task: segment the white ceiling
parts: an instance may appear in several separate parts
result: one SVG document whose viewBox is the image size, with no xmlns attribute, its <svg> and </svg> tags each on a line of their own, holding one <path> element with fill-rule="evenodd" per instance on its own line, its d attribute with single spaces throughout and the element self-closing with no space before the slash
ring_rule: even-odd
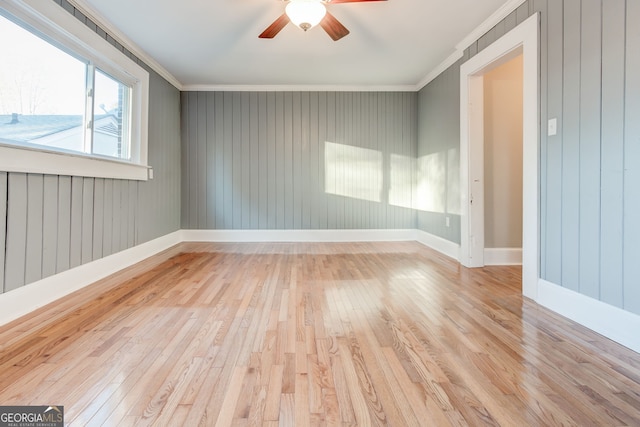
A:
<svg viewBox="0 0 640 427">
<path fill-rule="evenodd" d="M 415 87 L 435 68 L 454 53 L 458 44 L 488 18 L 512 6 L 515 0 L 394 0 L 359 3 L 330 4 L 327 9 L 350 30 L 351 34 L 334 43 L 320 26 L 304 32 L 290 23 L 273 39 L 259 39 L 258 35 L 283 13 L 286 2 L 276 0 L 75 0 L 79 5 L 117 31 L 170 73 L 184 88 L 211 86 L 219 87 L 240 85 L 261 86 L 282 85 L 348 87 Z"/>
</svg>

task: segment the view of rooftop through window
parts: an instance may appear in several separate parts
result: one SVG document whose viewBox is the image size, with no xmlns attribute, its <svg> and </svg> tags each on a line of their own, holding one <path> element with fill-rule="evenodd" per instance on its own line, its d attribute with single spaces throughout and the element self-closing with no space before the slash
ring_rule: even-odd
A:
<svg viewBox="0 0 640 427">
<path fill-rule="evenodd" d="M 75 57 L 6 18 L 0 15 L 0 39 L 4 40 L 0 73 L 0 143 L 15 145 L 40 146 L 48 148 L 125 159 L 130 157 L 129 140 L 130 88 L 88 62 Z"/>
</svg>

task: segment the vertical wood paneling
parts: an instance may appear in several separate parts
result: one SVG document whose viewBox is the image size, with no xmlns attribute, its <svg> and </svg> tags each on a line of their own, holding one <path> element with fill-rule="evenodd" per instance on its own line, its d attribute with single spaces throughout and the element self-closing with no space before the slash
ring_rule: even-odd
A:
<svg viewBox="0 0 640 427">
<path fill-rule="evenodd" d="M 382 152 L 386 141 L 386 120 L 387 114 L 386 110 L 387 102 L 387 94 L 381 93 L 379 96 L 379 100 L 376 118 L 377 125 L 378 151 Z M 379 208 L 380 214 L 380 220 L 386 225 L 388 218 L 388 211 L 387 209 L 388 203 L 383 203 Z M 383 189 L 386 190 L 389 188 L 389 178 L 387 173 L 383 177 Z M 385 159 L 387 158 L 386 153 L 383 153 Z M 384 201 L 388 202 L 388 199 Z"/>
<path fill-rule="evenodd" d="M 277 202 L 276 187 L 276 169 L 277 169 L 275 148 L 276 146 L 276 118 L 277 114 L 276 107 L 276 96 L 274 92 L 267 92 L 267 119 L 266 150 L 267 193 L 267 228 L 272 229 L 276 228 L 276 206 Z"/>
<path fill-rule="evenodd" d="M 189 215 L 191 204 L 189 195 L 190 183 L 190 175 L 185 172 L 189 170 L 189 151 L 192 144 L 181 144 L 181 215 L 181 226 L 186 229 L 191 228 L 189 222 Z M 181 123 L 183 123 L 181 127 L 181 135 L 182 141 L 190 141 L 191 136 L 190 131 L 191 127 L 184 124 L 187 124 L 191 113 L 189 106 L 189 92 L 182 92 L 180 96 L 181 102 Z"/>
<path fill-rule="evenodd" d="M 337 116 L 336 118 L 337 104 L 337 95 L 334 91 L 327 94 L 327 135 L 322 148 L 322 157 L 323 163 L 326 169 L 325 159 L 326 161 L 325 152 L 326 142 L 333 143 L 337 142 L 336 130 Z M 325 194 L 327 205 L 327 229 L 337 229 L 337 218 L 336 214 L 337 206 L 337 198 L 329 196 L 326 191 L 327 178 L 326 175 L 322 183 L 322 189 Z"/>
<path fill-rule="evenodd" d="M 529 4 L 530 0 L 528 0 L 521 4 L 516 10 L 516 14 L 517 24 L 521 23 L 529 17 Z"/>
<path fill-rule="evenodd" d="M 301 222 L 300 227 L 303 229 L 310 229 L 310 209 L 311 205 L 310 200 L 313 196 L 310 184 L 310 126 L 311 122 L 310 113 L 310 92 L 301 92 L 301 113 L 302 117 L 301 128 L 301 170 L 305 172 L 300 175 L 301 179 L 301 200 L 302 204 L 301 217 Z"/>
<path fill-rule="evenodd" d="M 317 137 L 315 141 L 314 159 L 315 167 L 318 172 L 315 188 L 317 195 L 315 210 L 316 218 L 315 228 L 320 229 L 327 229 L 327 204 L 324 182 L 325 177 L 324 160 L 324 144 L 326 140 L 327 132 L 327 92 L 321 92 L 317 94 L 318 98 L 318 107 L 317 112 L 318 128 Z"/>
<path fill-rule="evenodd" d="M 111 253 L 118 253 L 121 249 L 121 229 L 122 225 L 121 218 L 121 206 L 122 180 L 112 180 L 112 202 L 111 219 L 112 227 L 111 236 L 112 234 L 111 243 Z"/>
<path fill-rule="evenodd" d="M 301 177 L 302 145 L 302 118 L 301 111 L 302 107 L 301 102 L 301 93 L 294 91 L 292 100 L 293 116 L 293 137 L 292 141 L 293 149 L 293 174 L 294 178 L 293 183 L 293 207 L 292 211 L 293 221 L 293 229 L 299 229 L 302 227 L 301 221 L 302 203 L 302 184 L 301 179 L 295 179 Z"/>
<path fill-rule="evenodd" d="M 624 121 L 625 55 L 625 4 L 621 2 L 612 2 L 602 9 L 602 103 L 601 109 L 602 119 L 601 166 L 602 171 L 600 192 L 601 196 L 601 244 L 600 283 L 607 285 L 600 288 L 600 297 L 602 301 L 622 308 L 624 304 L 623 298 L 624 188 L 623 172 L 624 164 Z"/>
<path fill-rule="evenodd" d="M 517 23 L 517 10 L 512 12 L 503 20 L 505 32 L 507 32 L 511 30 L 516 27 Z"/>
<path fill-rule="evenodd" d="M 577 291 L 579 290 L 579 263 L 580 245 L 579 241 L 580 217 L 580 79 L 575 77 L 580 74 L 581 30 L 580 20 L 581 14 L 581 0 L 564 0 L 563 41 L 564 52 L 563 65 L 563 107 L 562 146 L 563 153 L 562 165 L 562 286 Z"/>
<path fill-rule="evenodd" d="M 533 13 L 539 12 L 540 19 L 540 79 L 540 111 L 541 123 L 545 124 L 545 120 L 549 117 L 548 112 L 548 61 L 547 57 L 548 49 L 548 17 L 547 0 L 533 0 L 531 5 Z M 547 132 L 542 131 L 540 135 L 540 187 L 541 191 L 547 188 L 548 183 L 547 178 L 547 162 L 544 160 L 548 158 L 548 145 Z M 547 226 L 546 219 L 547 205 L 547 201 L 545 197 L 541 196 L 539 200 L 540 204 L 540 228 L 541 232 L 539 238 L 540 248 L 546 248 L 546 233 L 542 230 L 546 230 Z M 540 256 L 540 273 L 541 277 L 546 277 L 546 256 Z"/>
<path fill-rule="evenodd" d="M 103 210 L 104 214 L 103 218 L 102 249 L 102 256 L 107 256 L 113 254 L 113 203 L 114 185 L 112 179 L 104 179 L 103 202 Z"/>
<path fill-rule="evenodd" d="M 5 281 L 4 288 L 5 292 L 19 288 L 25 284 L 26 243 L 27 231 L 27 208 L 28 204 L 27 193 L 27 175 L 23 173 L 8 173 L 8 180 L 7 215 Z"/>
<path fill-rule="evenodd" d="M 241 93 L 231 93 L 232 103 L 232 120 L 231 125 L 232 133 L 230 138 L 232 146 L 231 154 L 232 158 L 231 190 L 232 200 L 232 208 L 229 220 L 230 228 L 237 229 L 242 229 L 242 172 L 243 168 L 242 159 L 242 118 Z"/>
<path fill-rule="evenodd" d="M 6 242 L 7 220 L 7 192 L 8 184 L 6 172 L 0 172 L 0 293 L 4 293 L 5 275 L 5 256 Z"/>
<path fill-rule="evenodd" d="M 345 131 L 346 128 L 345 124 L 347 111 L 346 98 L 346 93 L 336 93 L 336 114 L 335 118 L 336 128 L 335 127 L 336 136 L 334 141 L 337 145 L 337 150 L 341 150 L 346 139 Z M 345 197 L 339 197 L 334 198 L 336 202 L 334 210 L 335 214 L 335 227 L 338 229 L 345 229 Z M 344 171 L 341 164 L 335 167 L 338 171 L 338 176 L 344 176 Z M 336 180 L 336 185 L 338 188 L 341 184 Z"/>
<path fill-rule="evenodd" d="M 223 92 L 225 93 L 190 94 L 185 106 L 190 116 L 182 118 L 191 129 L 183 130 L 184 142 L 183 153 L 191 153 L 195 149 L 209 160 L 202 162 L 190 154 L 183 175 L 183 181 L 197 180 L 197 184 L 182 196 L 189 209 L 199 209 L 194 226 L 191 220 L 186 222 L 191 228 L 276 229 L 379 228 L 407 228 L 415 225 L 415 213 L 407 208 L 386 208 L 387 199 L 377 202 L 364 200 L 366 190 L 355 185 L 350 195 L 325 193 L 325 142 L 332 142 L 345 152 L 346 147 L 362 148 L 364 153 L 379 151 L 382 157 L 397 154 L 408 158 L 415 156 L 416 132 L 409 127 L 416 126 L 417 106 L 416 95 L 409 93 L 381 94 L 365 93 L 273 92 Z M 374 180 L 378 172 L 359 166 L 359 160 L 355 159 L 354 182 L 365 183 Z M 379 136 L 377 130 L 381 119 L 388 122 L 387 135 Z M 208 203 L 206 223 L 201 225 L 202 203 Z M 385 213 L 387 209 L 394 212 L 389 223 Z M 204 102 L 192 102 L 191 98 L 202 99 L 201 94 L 207 97 Z M 196 189 L 199 193 L 197 202 L 191 200 Z M 350 168 L 341 162 L 339 168 Z M 186 215 L 192 217 L 190 210 Z"/>
<path fill-rule="evenodd" d="M 133 218 L 130 218 L 129 213 L 129 201 L 130 181 L 121 181 L 120 206 L 119 212 L 120 218 L 120 239 L 119 252 L 128 248 L 128 243 L 129 221 Z M 162 212 L 160 212 L 160 217 L 164 216 Z"/>
<path fill-rule="evenodd" d="M 625 87 L 624 185 L 624 309 L 640 315 L 640 262 L 638 262 L 640 253 L 640 221 L 638 221 L 638 212 L 640 212 L 640 192 L 637 187 L 640 182 L 640 119 L 640 55 L 640 2 L 635 1 L 627 1 L 626 34 L 626 64 Z"/>
<path fill-rule="evenodd" d="M 224 229 L 233 229 L 233 206 L 234 176 L 233 139 L 233 133 L 234 129 L 233 122 L 234 107 L 233 102 L 233 98 L 234 94 L 230 92 L 223 93 L 224 101 L 224 158 L 225 160 L 223 164 L 224 176 Z"/>
<path fill-rule="evenodd" d="M 189 182 L 188 193 L 189 208 L 188 223 L 189 228 L 197 228 L 199 207 L 199 201 L 197 196 L 199 186 L 203 184 L 198 181 L 198 148 L 197 139 L 198 103 L 198 93 L 194 92 L 190 92 L 187 101 L 190 114 L 188 118 L 189 122 L 190 134 L 196 139 L 196 143 L 191 146 L 188 153 L 189 157 L 188 178 Z"/>
<path fill-rule="evenodd" d="M 137 244 L 136 235 L 138 216 L 138 211 L 137 207 L 139 183 L 137 182 L 130 182 L 129 200 L 128 227 L 128 236 L 127 247 L 130 248 Z M 171 201 L 180 200 L 179 192 L 175 191 L 179 184 L 177 181 L 170 187 L 173 187 L 173 194 L 168 198 L 167 203 L 171 203 Z M 169 221 L 167 225 L 169 227 L 173 226 L 174 228 L 180 221 L 176 218 L 175 222 Z M 170 179 L 165 181 L 170 182 Z"/>
<path fill-rule="evenodd" d="M 93 229 L 93 248 L 92 255 L 94 260 L 102 258 L 104 249 L 104 218 L 105 180 L 101 178 L 96 178 L 94 181 L 94 195 L 93 204 L 94 208 Z"/>
<path fill-rule="evenodd" d="M 349 92 L 343 94 L 343 99 L 344 105 L 343 116 L 341 117 L 342 129 L 341 141 L 353 141 L 353 146 L 356 143 L 353 131 L 354 124 L 353 109 L 353 93 Z M 341 203 L 340 220 L 342 229 L 353 229 L 354 200 L 349 197 L 341 197 Z M 345 164 L 341 167 L 343 168 L 343 173 L 354 173 L 348 170 L 349 166 Z M 341 142 L 343 150 L 347 148 L 345 143 Z"/>
<path fill-rule="evenodd" d="M 250 138 L 251 134 L 250 101 L 250 93 L 244 91 L 241 95 L 241 123 L 242 159 L 244 163 L 242 170 L 241 190 L 242 214 L 242 221 L 241 228 L 246 229 L 251 229 L 251 200 L 250 196 L 251 192 L 251 142 Z"/>
<path fill-rule="evenodd" d="M 57 257 L 56 253 L 57 249 L 58 223 L 58 184 L 59 180 L 58 176 L 50 175 L 44 175 L 43 203 L 43 234 L 42 273 L 42 277 L 45 278 L 55 274 L 57 269 Z"/>
<path fill-rule="evenodd" d="M 581 21 L 580 112 L 579 179 L 579 210 L 580 214 L 579 231 L 579 287 L 582 294 L 599 299 L 600 235 L 600 153 L 601 131 L 600 115 L 601 109 L 601 61 L 602 57 L 601 38 L 601 0 L 586 0 L 582 2 Z M 589 244 L 580 244 L 580 242 L 589 242 Z"/>
<path fill-rule="evenodd" d="M 44 179 L 43 175 L 29 174 L 27 178 L 27 222 L 25 272 L 25 283 L 30 283 L 42 279 L 42 263 L 43 221 L 43 203 Z"/>
<path fill-rule="evenodd" d="M 547 119 L 556 118 L 558 125 L 558 135 L 548 137 L 546 165 L 547 170 L 546 183 L 542 196 L 546 202 L 546 212 L 544 212 L 546 228 L 541 232 L 545 233 L 545 246 L 543 252 L 546 267 L 544 278 L 553 283 L 562 284 L 562 161 L 563 157 L 562 130 L 564 126 L 562 105 L 563 57 L 563 44 L 559 42 L 562 40 L 564 11 L 562 2 L 548 1 L 548 40 L 546 48 L 547 54 L 547 80 L 548 84 L 547 95 Z"/>
<path fill-rule="evenodd" d="M 207 147 L 206 174 L 206 181 L 207 219 L 206 228 L 215 229 L 216 225 L 216 195 L 215 195 L 217 183 L 215 170 L 216 166 L 216 150 L 211 148 Z M 213 92 L 207 92 L 206 97 L 206 106 L 207 110 L 206 119 L 206 139 L 207 145 L 215 142 L 215 98 Z"/>
<path fill-rule="evenodd" d="M 251 144 L 250 148 L 251 152 L 250 159 L 251 189 L 250 187 L 251 213 L 250 229 L 259 229 L 259 211 L 260 189 L 260 161 L 259 152 L 256 148 L 259 144 L 258 103 L 258 92 L 251 92 L 249 102 L 250 128 L 250 138 Z"/>
<path fill-rule="evenodd" d="M 285 205 L 284 201 L 285 193 L 285 166 L 284 161 L 285 157 L 284 152 L 284 92 L 279 92 L 275 94 L 275 141 L 274 158 L 275 162 L 274 166 L 275 180 L 275 205 L 276 210 L 275 214 L 276 218 L 275 229 L 285 229 Z"/>
<path fill-rule="evenodd" d="M 259 218 L 258 225 L 260 229 L 266 229 L 268 220 L 267 216 L 268 206 L 268 148 L 267 97 L 267 93 L 261 92 L 258 96 L 258 135 L 259 135 L 257 152 L 259 157 L 259 193 L 258 206 Z"/>
<path fill-rule="evenodd" d="M 207 177 L 207 119 L 208 115 L 207 110 L 206 93 L 200 92 L 197 95 L 197 127 L 196 131 L 197 145 L 197 165 L 196 163 L 197 179 L 196 195 L 197 201 L 197 222 L 196 227 L 201 229 L 206 228 L 207 222 L 207 184 L 208 186 Z"/>
<path fill-rule="evenodd" d="M 70 269 L 70 249 L 71 227 L 71 177 L 65 176 L 60 176 L 58 182 L 58 225 L 56 257 L 56 272 L 59 273 Z"/>
<path fill-rule="evenodd" d="M 81 263 L 84 264 L 93 260 L 93 230 L 94 226 L 93 222 L 94 214 L 94 178 L 86 178 L 83 180 L 82 197 L 82 226 L 81 233 L 82 237 L 81 246 Z"/>
<path fill-rule="evenodd" d="M 291 92 L 285 92 L 284 97 L 283 115 L 284 117 L 284 156 L 283 169 L 285 173 L 284 194 L 283 203 L 284 201 L 284 229 L 292 229 L 294 225 L 293 217 L 294 195 L 294 175 L 293 152 L 293 96 Z"/>
<path fill-rule="evenodd" d="M 7 191 L 8 187 L 7 172 L 0 172 L 0 293 L 3 293 L 5 290 L 4 286 L 5 282 L 5 258 L 7 222 Z"/>
<path fill-rule="evenodd" d="M 225 186 L 224 169 L 225 158 L 224 147 L 224 95 L 221 91 L 214 94 L 215 116 L 215 139 L 213 145 L 216 152 L 216 169 L 215 167 L 216 185 L 215 197 L 216 203 L 216 228 L 221 229 L 225 228 L 224 217 L 225 209 L 225 194 L 224 190 Z"/>
<path fill-rule="evenodd" d="M 82 217 L 83 195 L 83 177 L 72 177 L 71 182 L 71 205 L 70 236 L 69 261 L 70 269 L 81 264 L 82 238 Z"/>
</svg>

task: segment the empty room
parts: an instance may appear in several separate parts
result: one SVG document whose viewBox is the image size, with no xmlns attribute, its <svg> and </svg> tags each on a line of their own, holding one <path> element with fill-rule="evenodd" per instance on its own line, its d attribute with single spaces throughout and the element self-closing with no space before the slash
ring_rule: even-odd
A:
<svg viewBox="0 0 640 427">
<path fill-rule="evenodd" d="M 633 0 L 187 0 L 0 0 L 0 361 L 0 426 L 450 426 L 640 426 L 640 89 L 640 2 Z"/>
</svg>

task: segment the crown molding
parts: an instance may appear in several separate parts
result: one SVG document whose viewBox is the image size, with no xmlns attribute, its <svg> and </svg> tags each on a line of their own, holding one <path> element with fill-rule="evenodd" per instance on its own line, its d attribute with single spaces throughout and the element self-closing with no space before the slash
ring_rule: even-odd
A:
<svg viewBox="0 0 640 427">
<path fill-rule="evenodd" d="M 183 86 L 181 82 L 153 58 L 143 50 L 135 43 L 125 35 L 113 24 L 104 16 L 83 0 L 65 0 L 72 5 L 104 30 L 120 44 L 132 53 L 179 90 L 183 90 Z"/>
<path fill-rule="evenodd" d="M 462 57 L 466 48 L 479 39 L 527 0 L 509 0 L 458 43 L 455 46 L 456 51 L 447 58 L 426 75 L 417 85 L 417 90 L 421 89 L 433 80 Z"/>
<path fill-rule="evenodd" d="M 297 91 L 304 92 L 415 92 L 419 89 L 414 85 L 333 85 L 184 85 L 181 90 L 184 91 L 236 91 L 240 92 L 245 91 L 272 92 L 293 92 Z"/>
</svg>

